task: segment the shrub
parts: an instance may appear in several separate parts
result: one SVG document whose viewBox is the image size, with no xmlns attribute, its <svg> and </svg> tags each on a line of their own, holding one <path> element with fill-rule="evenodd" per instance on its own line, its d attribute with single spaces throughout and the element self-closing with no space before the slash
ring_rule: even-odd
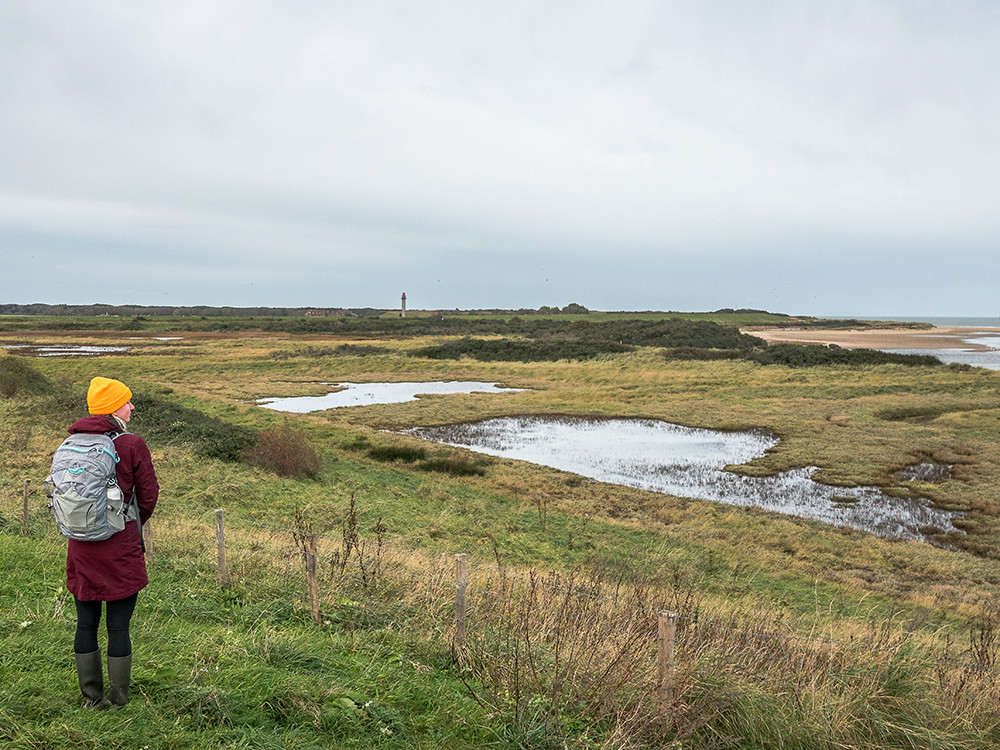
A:
<svg viewBox="0 0 1000 750">
<path fill-rule="evenodd" d="M 757 349 L 748 354 L 747 359 L 763 365 L 784 365 L 794 367 L 803 367 L 839 364 L 854 366 L 889 364 L 940 367 L 944 364 L 932 355 L 913 355 L 885 352 L 869 349 L 844 349 L 835 345 L 826 346 L 822 345 L 773 344 L 764 348 Z"/>
<path fill-rule="evenodd" d="M 608 321 L 597 323 L 579 322 L 575 330 L 579 338 L 590 341 L 596 340 L 613 341 L 634 346 L 689 347 L 716 349 L 738 349 L 747 350 L 765 343 L 761 338 L 742 333 L 736 328 L 710 322 L 678 318 L 662 320 L 633 320 Z"/>
<path fill-rule="evenodd" d="M 261 432 L 255 445 L 244 453 L 244 458 L 252 465 L 287 478 L 315 478 L 319 473 L 321 466 L 320 458 L 302 430 L 294 428 L 286 423 L 280 427 Z"/>
<path fill-rule="evenodd" d="M 710 349 L 684 346 L 668 349 L 664 349 L 662 353 L 665 359 L 688 360 L 698 360 L 705 361 L 712 360 L 735 359 L 743 358 L 746 354 L 742 351 L 737 349 Z"/>
<path fill-rule="evenodd" d="M 633 351 L 632 346 L 611 342 L 562 340 L 524 341 L 501 339 L 489 339 L 465 338 L 460 340 L 436 346 L 422 348 L 414 351 L 411 355 L 437 359 L 457 359 L 465 355 L 481 361 L 514 361 L 527 362 L 589 359 L 603 354 Z"/>
</svg>

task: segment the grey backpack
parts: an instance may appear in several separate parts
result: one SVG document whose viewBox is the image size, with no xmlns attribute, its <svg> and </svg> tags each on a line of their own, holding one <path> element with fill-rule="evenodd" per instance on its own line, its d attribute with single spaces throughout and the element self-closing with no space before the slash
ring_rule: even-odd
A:
<svg viewBox="0 0 1000 750">
<path fill-rule="evenodd" d="M 50 475 L 45 482 L 50 507 L 60 532 L 68 538 L 83 541 L 98 541 L 103 540 L 124 529 L 126 521 L 134 520 L 138 515 L 130 513 L 133 503 L 125 501 L 117 484 L 115 467 L 119 459 L 113 441 L 120 433 L 103 434 L 73 433 L 54 452 Z"/>
</svg>

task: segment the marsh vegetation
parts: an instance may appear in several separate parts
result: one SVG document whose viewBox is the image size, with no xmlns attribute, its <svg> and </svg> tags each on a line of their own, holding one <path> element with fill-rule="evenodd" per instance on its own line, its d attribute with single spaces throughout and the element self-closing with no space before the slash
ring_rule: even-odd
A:
<svg viewBox="0 0 1000 750">
<path fill-rule="evenodd" d="M 252 329 L 248 321 L 170 341 L 127 341 L 131 352 L 84 360 L 0 355 L 0 554 L 6 575 L 0 588 L 1 739 L 11 747 L 166 747 L 664 747 L 913 748 L 991 748 L 1000 743 L 996 628 L 1000 595 L 1000 425 L 996 372 L 886 363 L 761 364 L 747 359 L 667 359 L 663 343 L 624 342 L 633 349 L 574 360 L 433 359 L 418 352 L 474 335 L 529 340 L 506 329 L 509 319 L 481 317 L 475 333 L 458 325 L 338 328 L 329 320 L 319 333 Z M 816 479 L 834 488 L 874 486 L 959 514 L 962 534 L 928 535 L 954 548 L 890 540 L 813 521 L 588 480 L 578 474 L 432 443 L 395 431 L 524 415 L 651 419 L 710 430 L 767 430 L 781 443 L 740 467 L 742 475 L 763 477 L 816 465 Z M 71 662 L 72 602 L 63 588 L 63 543 L 48 520 L 39 488 L 55 445 L 82 408 L 86 382 L 97 372 L 129 382 L 138 400 L 132 428 L 148 438 L 160 475 L 164 495 L 152 527 L 151 586 L 140 596 L 133 703 L 113 718 L 78 708 Z M 255 400 L 324 392 L 323 382 L 403 382 L 439 380 L 502 382 L 518 392 L 450 395 L 291 416 L 260 408 Z M 657 700 L 655 621 L 660 610 L 678 612 L 675 697 L 668 715 Z M 467 553 L 470 569 L 469 633 L 461 651 L 453 651 L 454 554 Z M 318 538 L 321 622 L 312 622 L 302 573 L 301 533 Z M 80 332 L 64 319 L 65 330 L 8 339 L 40 344 L 123 345 L 127 334 Z M 231 580 L 217 584 L 212 513 L 225 509 Z M 291 446 L 288 461 L 316 469 L 300 472 L 263 464 L 255 449 L 267 456 Z M 177 334 L 161 321 L 134 321 L 143 330 Z M 22 501 L 28 479 L 28 534 L 22 532 Z"/>
</svg>

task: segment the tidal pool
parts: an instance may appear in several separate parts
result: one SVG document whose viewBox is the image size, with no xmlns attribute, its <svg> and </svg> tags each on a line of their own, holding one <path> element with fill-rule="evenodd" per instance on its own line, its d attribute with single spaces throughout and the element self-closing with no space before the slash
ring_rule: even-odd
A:
<svg viewBox="0 0 1000 750">
<path fill-rule="evenodd" d="M 357 383 L 323 383 L 341 389 L 319 396 L 306 396 L 282 398 L 259 399 L 256 403 L 264 408 L 293 413 L 306 413 L 336 408 L 389 403 L 401 403 L 416 400 L 420 395 L 435 394 L 462 394 L 476 392 L 498 393 L 518 391 L 522 389 L 500 387 L 495 383 L 468 381 L 451 381 L 447 382 Z"/>
<path fill-rule="evenodd" d="M 993 349 L 985 351 L 979 350 L 978 351 L 954 348 L 955 349 L 902 349 L 898 350 L 886 349 L 887 352 L 911 355 L 927 355 L 935 357 L 946 364 L 965 364 L 991 370 L 1000 370 L 1000 350 Z M 981 339 L 981 343 L 986 343 L 986 339 Z"/>
<path fill-rule="evenodd" d="M 931 508 L 926 501 L 890 497 L 875 487 L 834 488 L 811 480 L 818 467 L 805 467 L 770 477 L 746 477 L 723 470 L 726 466 L 742 464 L 763 455 L 780 441 L 763 431 L 727 432 L 688 428 L 656 420 L 555 417 L 506 417 L 473 423 L 408 429 L 403 432 L 435 442 L 462 447 L 493 456 L 523 460 L 601 481 L 686 497 L 752 507 L 863 530 L 884 537 L 926 541 L 925 530 L 955 531 L 952 513 Z"/>
<path fill-rule="evenodd" d="M 130 348 L 121 346 L 70 345 L 59 345 L 5 344 L 2 348 L 9 349 L 26 350 L 25 353 L 41 357 L 70 356 L 98 356 L 102 354 L 127 352 Z"/>
<path fill-rule="evenodd" d="M 940 349 L 926 349 L 884 350 L 893 353 L 934 356 L 946 364 L 958 363 L 970 365 L 993 370 L 1000 370 L 1000 335 L 992 331 L 980 331 L 964 339 L 965 344 L 987 347 L 985 350 L 962 348 Z"/>
</svg>

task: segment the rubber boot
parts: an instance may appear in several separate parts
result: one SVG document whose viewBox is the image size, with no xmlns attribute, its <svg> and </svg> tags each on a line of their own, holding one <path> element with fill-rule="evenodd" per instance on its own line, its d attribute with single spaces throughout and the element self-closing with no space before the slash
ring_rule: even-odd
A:
<svg viewBox="0 0 1000 750">
<path fill-rule="evenodd" d="M 108 665 L 109 687 L 108 696 L 115 707 L 127 705 L 129 692 L 132 658 L 132 654 L 120 657 L 108 657 Z"/>
<path fill-rule="evenodd" d="M 102 662 L 100 649 L 86 654 L 75 654 L 76 667 L 78 675 L 79 685 L 85 699 L 84 706 L 94 708 L 105 708 L 110 704 L 104 694 Z"/>
</svg>

